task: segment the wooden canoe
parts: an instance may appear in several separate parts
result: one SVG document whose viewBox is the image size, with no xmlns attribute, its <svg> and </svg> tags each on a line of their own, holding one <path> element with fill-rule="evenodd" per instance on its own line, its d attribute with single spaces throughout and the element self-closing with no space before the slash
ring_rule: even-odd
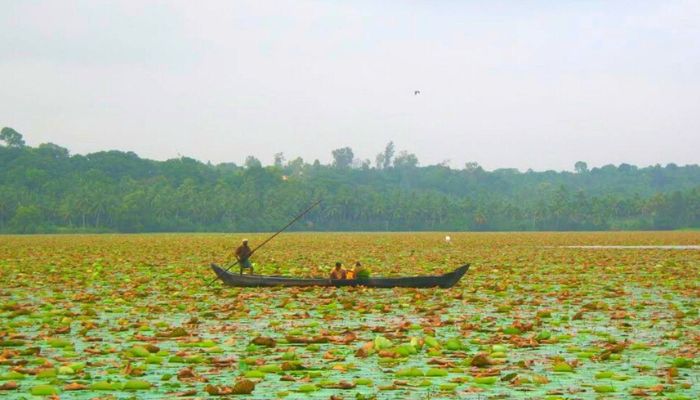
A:
<svg viewBox="0 0 700 400">
<path fill-rule="evenodd" d="M 469 264 L 464 265 L 451 272 L 440 275 L 417 276 L 411 277 L 373 277 L 362 279 L 333 280 L 326 278 L 297 278 L 280 276 L 260 275 L 244 275 L 228 272 L 215 264 L 211 264 L 212 269 L 225 285 L 237 287 L 288 287 L 311 286 L 337 287 L 350 286 L 362 286 L 374 288 L 392 288 L 396 287 L 415 288 L 431 288 L 436 287 L 449 288 L 455 285 L 469 269 Z"/>
</svg>

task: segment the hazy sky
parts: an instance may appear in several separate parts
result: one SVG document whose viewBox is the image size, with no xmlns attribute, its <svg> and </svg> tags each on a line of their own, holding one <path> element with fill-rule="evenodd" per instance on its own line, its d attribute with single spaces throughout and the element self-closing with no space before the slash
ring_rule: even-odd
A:
<svg viewBox="0 0 700 400">
<path fill-rule="evenodd" d="M 328 162 L 335 147 L 351 146 L 359 159 L 372 159 L 392 139 L 398 149 L 415 153 L 423 166 L 449 160 L 454 168 L 474 160 L 486 168 L 572 169 L 578 159 L 592 166 L 625 162 L 639 165 L 700 163 L 700 0 L 623 1 L 525 1 L 278 1 L 3 1 L 0 10 L 0 126 L 10 126 L 24 134 L 30 146 L 52 141 L 78 154 L 109 149 L 133 150 L 143 157 L 165 159 L 185 155 L 205 161 L 241 163 L 251 153 L 269 164 L 275 152 Z"/>
</svg>

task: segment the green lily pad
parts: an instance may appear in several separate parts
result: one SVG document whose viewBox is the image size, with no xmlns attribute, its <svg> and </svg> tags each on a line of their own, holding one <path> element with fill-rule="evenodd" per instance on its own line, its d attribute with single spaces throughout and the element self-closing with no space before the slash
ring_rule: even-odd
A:
<svg viewBox="0 0 700 400">
<path fill-rule="evenodd" d="M 56 387 L 52 385 L 38 385 L 31 388 L 30 391 L 31 394 L 37 396 L 47 396 L 56 395 L 59 393 L 59 389 Z"/>
<path fill-rule="evenodd" d="M 129 380 L 124 384 L 123 389 L 128 391 L 139 390 L 145 390 L 150 389 L 152 385 L 149 382 L 141 380 Z"/>
</svg>

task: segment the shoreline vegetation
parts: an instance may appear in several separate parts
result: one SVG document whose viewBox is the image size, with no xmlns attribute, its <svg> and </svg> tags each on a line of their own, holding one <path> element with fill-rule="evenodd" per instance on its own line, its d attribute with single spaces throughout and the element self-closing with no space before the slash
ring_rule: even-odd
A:
<svg viewBox="0 0 700 400">
<path fill-rule="evenodd" d="M 242 166 L 232 163 L 211 164 L 184 157 L 162 161 L 143 159 L 133 152 L 105 151 L 84 155 L 71 155 L 68 149 L 48 142 L 35 147 L 25 145 L 22 135 L 10 128 L 3 128 L 0 137 L 0 233 L 147 233 L 170 232 L 257 232 L 274 231 L 302 208 L 318 198 L 324 202 L 289 230 L 295 231 L 322 232 L 380 231 L 386 232 L 431 231 L 515 231 L 591 231 L 700 230 L 700 165 L 658 165 L 641 168 L 629 164 L 611 165 L 589 169 L 584 161 L 575 163 L 575 171 L 521 171 L 506 168 L 487 171 L 475 163 L 467 163 L 460 170 L 444 165 L 419 166 L 418 156 L 402 151 L 396 152 L 392 142 L 373 161 L 356 159 L 350 146 L 334 150 L 332 164 L 325 165 L 316 160 L 310 163 L 298 157 L 288 161 L 282 153 L 276 153 L 273 165 L 266 166 L 250 155 Z"/>
</svg>

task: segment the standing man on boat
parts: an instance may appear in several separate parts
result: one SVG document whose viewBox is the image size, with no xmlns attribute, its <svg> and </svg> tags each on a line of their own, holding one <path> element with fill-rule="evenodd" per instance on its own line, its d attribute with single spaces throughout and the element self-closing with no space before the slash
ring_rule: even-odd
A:
<svg viewBox="0 0 700 400">
<path fill-rule="evenodd" d="M 253 267 L 249 259 L 252 254 L 252 251 L 248 245 L 248 239 L 243 239 L 241 244 L 235 251 L 235 255 L 237 259 L 240 266 L 240 273 L 242 276 L 244 268 L 250 268 L 250 274 L 253 274 Z"/>
</svg>

